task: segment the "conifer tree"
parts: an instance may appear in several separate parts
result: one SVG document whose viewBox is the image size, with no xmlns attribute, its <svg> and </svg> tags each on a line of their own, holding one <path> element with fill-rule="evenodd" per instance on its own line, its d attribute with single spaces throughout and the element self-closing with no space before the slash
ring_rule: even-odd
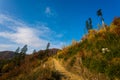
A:
<svg viewBox="0 0 120 80">
<path fill-rule="evenodd" d="M 92 25 L 92 19 L 90 17 L 86 22 L 86 28 L 89 33 L 89 30 L 93 28 Z"/>
<path fill-rule="evenodd" d="M 34 48 L 33 53 L 33 54 L 37 52 L 36 51 Z"/>
<path fill-rule="evenodd" d="M 15 54 L 16 56 L 19 52 L 20 51 L 20 47 L 18 47 L 15 52 Z"/>
<path fill-rule="evenodd" d="M 14 56 L 13 60 L 15 64 L 15 66 L 21 65 L 20 64 L 20 58 L 21 60 L 20 55 L 21 57 L 20 52 L 20 47 L 18 47 L 15 52 L 15 58 Z"/>
<path fill-rule="evenodd" d="M 50 43 L 48 43 L 46 49 L 47 51 L 49 49 L 50 45 Z"/>
<path fill-rule="evenodd" d="M 23 48 L 22 48 L 20 53 L 22 58 L 24 58 L 28 49 L 26 44 L 25 46 L 24 44 Z"/>
<path fill-rule="evenodd" d="M 89 29 L 90 29 L 94 28 L 92 26 L 92 19 L 91 18 L 87 19 L 89 20 Z"/>
<path fill-rule="evenodd" d="M 103 27 L 105 27 L 104 18 L 103 19 L 102 9 L 99 9 L 97 12 L 97 16 L 100 17 L 102 24 Z"/>
<path fill-rule="evenodd" d="M 48 54 L 49 50 L 48 50 L 50 46 L 50 43 L 48 43 L 46 47 L 46 48 L 45 52 L 48 57 L 49 52 Z"/>
<path fill-rule="evenodd" d="M 86 24 L 86 28 L 88 32 L 89 29 L 89 24 L 87 19 Z"/>
</svg>

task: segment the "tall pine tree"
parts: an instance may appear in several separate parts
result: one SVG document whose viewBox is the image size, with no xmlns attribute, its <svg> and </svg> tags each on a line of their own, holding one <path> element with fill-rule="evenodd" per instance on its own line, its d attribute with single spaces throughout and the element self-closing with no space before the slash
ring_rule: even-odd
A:
<svg viewBox="0 0 120 80">
<path fill-rule="evenodd" d="M 20 47 L 18 47 L 15 52 L 15 55 L 18 55 L 20 50 Z"/>
<path fill-rule="evenodd" d="M 100 17 L 102 24 L 103 27 L 105 27 L 104 18 L 103 19 L 102 9 L 99 9 L 97 12 L 97 16 Z"/>
<path fill-rule="evenodd" d="M 48 56 L 49 52 L 50 43 L 48 43 L 46 47 L 46 49 L 45 53 L 48 57 L 49 55 Z"/>
<path fill-rule="evenodd" d="M 90 17 L 87 21 L 86 19 L 86 28 L 89 33 L 90 28 L 91 29 L 93 29 L 92 24 L 92 19 Z"/>
<path fill-rule="evenodd" d="M 24 44 L 23 48 L 22 48 L 20 53 L 22 58 L 24 58 L 28 49 L 26 44 L 25 46 Z"/>
</svg>

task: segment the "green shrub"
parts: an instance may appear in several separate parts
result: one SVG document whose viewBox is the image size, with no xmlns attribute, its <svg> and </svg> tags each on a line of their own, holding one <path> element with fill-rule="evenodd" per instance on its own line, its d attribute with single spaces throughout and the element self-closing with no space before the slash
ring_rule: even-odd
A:
<svg viewBox="0 0 120 80">
<path fill-rule="evenodd" d="M 52 78 L 48 80 L 61 80 L 61 79 L 64 75 L 63 76 L 60 72 L 56 71 L 52 71 L 52 75 L 51 76 Z"/>
<path fill-rule="evenodd" d="M 90 69 L 98 72 L 103 73 L 105 72 L 106 65 L 107 63 L 103 60 L 101 60 L 91 59 L 90 65 Z"/>
<path fill-rule="evenodd" d="M 73 66 L 76 60 L 76 57 L 73 57 L 70 62 L 70 66 Z"/>
<path fill-rule="evenodd" d="M 85 65 L 88 69 L 90 65 L 91 58 L 87 57 L 83 58 L 82 59 L 84 67 Z"/>
<path fill-rule="evenodd" d="M 59 54 L 58 57 L 60 59 L 64 58 L 64 55 L 63 54 Z"/>
<path fill-rule="evenodd" d="M 120 79 L 120 64 L 115 64 L 117 65 L 114 64 L 112 64 L 108 66 L 105 71 L 105 74 L 111 78 L 112 79 L 116 77 Z"/>
</svg>

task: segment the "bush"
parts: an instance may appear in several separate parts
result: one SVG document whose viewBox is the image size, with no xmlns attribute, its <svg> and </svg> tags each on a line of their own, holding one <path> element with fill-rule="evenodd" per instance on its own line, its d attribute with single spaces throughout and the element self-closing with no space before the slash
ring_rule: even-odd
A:
<svg viewBox="0 0 120 80">
<path fill-rule="evenodd" d="M 85 65 L 88 69 L 90 65 L 91 58 L 87 57 L 83 58 L 82 59 L 84 67 Z"/>
<path fill-rule="evenodd" d="M 62 76 L 65 76 L 63 75 L 57 71 L 52 71 L 52 76 L 51 74 L 52 78 L 51 80 L 61 80 Z M 49 80 L 50 80 L 50 79 L 49 78 Z"/>
<path fill-rule="evenodd" d="M 74 57 L 71 59 L 70 66 L 73 66 L 76 60 L 76 57 Z"/>
<path fill-rule="evenodd" d="M 14 63 L 10 62 L 12 63 L 5 64 L 2 69 L 1 72 L 4 73 L 5 73 L 13 69 L 14 67 Z"/>
<path fill-rule="evenodd" d="M 58 57 L 60 59 L 64 58 L 64 55 L 63 54 L 59 54 Z"/>
<path fill-rule="evenodd" d="M 105 71 L 106 75 L 108 76 L 112 79 L 116 77 L 120 79 L 120 64 L 114 65 L 116 64 L 112 64 L 108 66 Z"/>
<path fill-rule="evenodd" d="M 103 60 L 98 60 L 92 59 L 90 63 L 90 69 L 93 70 L 98 71 L 96 72 L 104 73 L 105 71 L 107 62 L 106 62 Z"/>
</svg>

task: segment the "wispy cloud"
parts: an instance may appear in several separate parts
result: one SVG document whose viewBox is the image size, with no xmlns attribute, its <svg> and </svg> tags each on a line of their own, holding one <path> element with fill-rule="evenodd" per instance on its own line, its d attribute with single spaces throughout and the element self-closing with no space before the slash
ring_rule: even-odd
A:
<svg viewBox="0 0 120 80">
<path fill-rule="evenodd" d="M 50 7 L 46 7 L 45 12 L 47 14 L 51 14 L 51 10 Z"/>
<path fill-rule="evenodd" d="M 51 8 L 50 7 L 46 7 L 45 9 L 45 13 L 48 17 L 52 16 L 56 15 L 55 14 Z"/>
<path fill-rule="evenodd" d="M 42 39 L 38 37 L 37 30 L 31 28 L 25 27 L 19 27 L 14 31 L 16 32 L 0 32 L 0 36 L 11 40 L 11 41 L 19 44 L 24 44 L 22 45 L 27 44 L 34 47 L 43 47 L 45 43 L 46 45 L 47 43 L 47 41 Z M 41 43 L 43 44 L 38 44 Z"/>
<path fill-rule="evenodd" d="M 51 39 L 54 40 L 55 37 L 55 36 L 62 37 L 62 34 L 58 34 L 54 31 L 53 31 L 45 25 L 44 24 L 35 26 L 34 27 L 29 24 L 27 24 L 24 22 L 20 20 L 12 18 L 12 17 L 1 14 L 0 15 L 0 28 L 2 24 L 2 28 L 4 25 L 4 28 L 8 28 L 6 29 L 5 30 L 0 32 L 0 37 L 1 37 L 5 38 L 18 45 L 19 47 L 19 45 L 23 45 L 27 44 L 32 48 L 42 49 L 45 48 L 47 43 L 50 42 Z M 55 40 L 55 41 L 52 41 L 51 47 L 59 47 L 60 49 L 61 45 L 64 45 L 61 43 L 65 43 L 60 41 Z M 8 48 L 10 47 L 9 43 L 7 47 L 7 45 L 3 45 L 2 43 L 2 46 L 0 46 L 2 49 L 4 48 Z M 50 12 L 49 9 L 45 12 L 49 13 Z"/>
</svg>

